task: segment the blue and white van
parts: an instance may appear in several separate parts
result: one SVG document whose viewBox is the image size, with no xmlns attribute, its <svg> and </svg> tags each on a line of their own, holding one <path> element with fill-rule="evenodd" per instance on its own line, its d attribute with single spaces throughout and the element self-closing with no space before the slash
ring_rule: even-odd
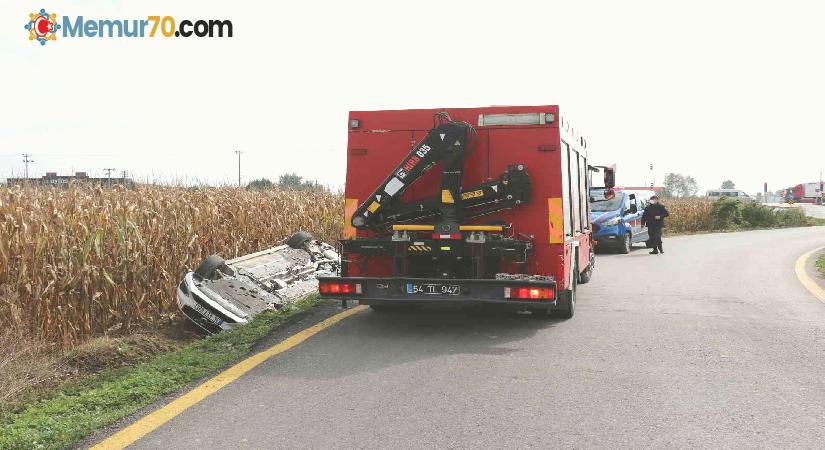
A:
<svg viewBox="0 0 825 450">
<path fill-rule="evenodd" d="M 597 243 L 597 249 L 611 248 L 623 253 L 629 253 L 634 243 L 642 243 L 649 239 L 647 228 L 641 228 L 641 218 L 647 200 L 639 200 L 635 193 L 617 191 L 612 199 L 605 199 L 603 190 L 593 189 L 591 193 L 591 212 L 590 219 L 595 231 L 593 236 Z"/>
</svg>

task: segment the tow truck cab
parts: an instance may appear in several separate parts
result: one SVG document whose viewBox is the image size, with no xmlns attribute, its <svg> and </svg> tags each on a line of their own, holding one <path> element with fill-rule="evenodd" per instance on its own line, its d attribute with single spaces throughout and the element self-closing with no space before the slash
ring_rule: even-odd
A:
<svg viewBox="0 0 825 450">
<path fill-rule="evenodd" d="M 577 282 L 588 282 L 594 267 L 588 199 L 592 172 L 585 155 L 586 141 L 555 105 L 541 106 L 373 111 L 352 111 L 349 119 L 341 277 L 319 278 L 319 291 L 323 297 L 357 300 L 376 309 L 396 304 L 457 303 L 489 303 L 504 304 L 541 313 L 553 311 L 564 317 L 573 317 Z"/>
<path fill-rule="evenodd" d="M 612 199 L 605 199 L 603 190 L 597 189 L 591 189 L 591 209 L 590 218 L 595 230 L 593 236 L 599 249 L 606 248 L 614 249 L 622 253 L 629 253 L 634 243 L 645 242 L 648 238 L 647 229 L 641 228 L 641 218 L 646 204 L 633 193 L 616 191 Z"/>
</svg>

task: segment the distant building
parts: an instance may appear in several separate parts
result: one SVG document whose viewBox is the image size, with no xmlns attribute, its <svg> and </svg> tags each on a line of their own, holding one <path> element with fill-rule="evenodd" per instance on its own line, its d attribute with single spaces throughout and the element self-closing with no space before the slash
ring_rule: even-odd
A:
<svg viewBox="0 0 825 450">
<path fill-rule="evenodd" d="M 50 185 L 60 186 L 61 185 L 68 186 L 70 182 L 79 182 L 93 184 L 97 184 L 112 185 L 117 184 L 130 186 L 134 185 L 134 181 L 129 178 L 119 177 L 105 178 L 89 177 L 86 172 L 77 172 L 73 175 L 59 175 L 55 172 L 48 172 L 40 178 L 8 178 L 6 182 L 8 186 L 23 184 Z"/>
</svg>

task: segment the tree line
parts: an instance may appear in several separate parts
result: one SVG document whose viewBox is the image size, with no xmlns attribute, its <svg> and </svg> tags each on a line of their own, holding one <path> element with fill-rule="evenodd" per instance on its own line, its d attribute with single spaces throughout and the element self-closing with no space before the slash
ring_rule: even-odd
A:
<svg viewBox="0 0 825 450">
<path fill-rule="evenodd" d="M 309 190 L 324 191 L 328 189 L 316 181 L 305 179 L 301 176 L 295 173 L 288 173 L 279 176 L 278 182 L 274 183 L 270 180 L 266 178 L 262 178 L 251 181 L 247 185 L 247 189 L 252 190 L 260 190 L 276 188 L 298 190 Z"/>
</svg>

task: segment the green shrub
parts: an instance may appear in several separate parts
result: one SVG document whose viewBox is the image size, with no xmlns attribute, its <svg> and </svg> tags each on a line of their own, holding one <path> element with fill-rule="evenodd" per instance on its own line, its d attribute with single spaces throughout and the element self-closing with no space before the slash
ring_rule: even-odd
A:
<svg viewBox="0 0 825 450">
<path fill-rule="evenodd" d="M 798 207 L 792 208 L 781 208 L 776 211 L 775 212 L 777 219 L 779 225 L 783 227 L 804 226 L 809 225 L 810 221 L 802 209 Z"/>
<path fill-rule="evenodd" d="M 714 202 L 712 209 L 713 221 L 714 229 L 719 230 L 734 228 L 742 223 L 741 208 L 742 204 L 739 200 L 725 197 L 723 197 Z"/>
<path fill-rule="evenodd" d="M 769 208 L 755 202 L 746 202 L 741 205 L 741 214 L 742 224 L 748 228 L 756 228 L 773 227 L 777 225 L 779 221 L 777 214 Z"/>
</svg>

